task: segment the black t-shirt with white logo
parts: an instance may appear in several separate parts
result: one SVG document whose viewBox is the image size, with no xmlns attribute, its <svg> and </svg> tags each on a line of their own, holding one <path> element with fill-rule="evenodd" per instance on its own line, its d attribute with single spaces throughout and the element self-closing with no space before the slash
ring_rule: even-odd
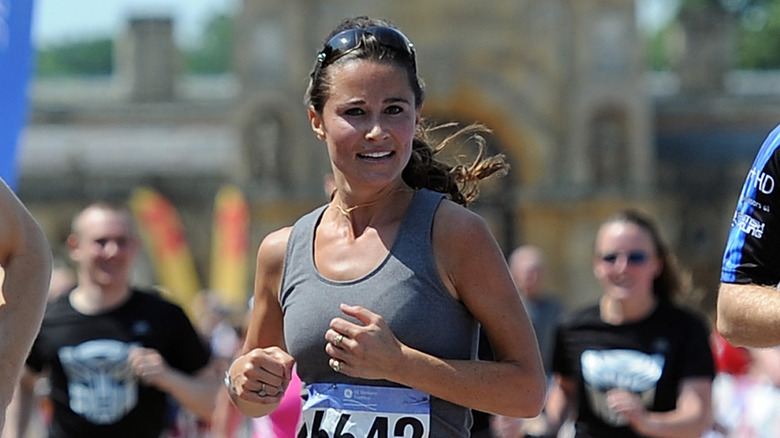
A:
<svg viewBox="0 0 780 438">
<path fill-rule="evenodd" d="M 647 410 L 660 412 L 674 410 L 681 381 L 687 378 L 705 377 L 713 380 L 715 373 L 707 326 L 697 315 L 666 302 L 661 302 L 647 318 L 636 322 L 620 325 L 607 324 L 601 320 L 598 306 L 587 307 L 570 315 L 558 326 L 553 361 L 553 371 L 578 382 L 578 409 L 576 423 L 576 438 L 639 437 L 623 420 L 610 413 L 606 406 L 606 392 L 613 388 L 623 388 L 639 395 Z"/>
<path fill-rule="evenodd" d="M 158 438 L 164 427 L 168 408 L 168 396 L 156 388 L 145 385 L 132 373 L 126 359 L 130 348 L 134 345 L 156 349 L 170 366 L 188 374 L 196 372 L 208 363 L 211 353 L 180 307 L 154 294 L 134 289 L 131 297 L 119 307 L 99 315 L 85 315 L 77 312 L 71 305 L 67 294 L 48 304 L 40 331 L 26 363 L 34 371 L 48 370 L 51 386 L 50 396 L 53 404 L 53 415 L 49 434 L 51 438 L 81 437 L 142 438 Z"/>
</svg>

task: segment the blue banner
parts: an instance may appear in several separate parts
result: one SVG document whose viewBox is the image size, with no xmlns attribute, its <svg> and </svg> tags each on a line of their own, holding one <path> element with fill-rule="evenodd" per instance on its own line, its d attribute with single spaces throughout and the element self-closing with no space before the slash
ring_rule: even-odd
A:
<svg viewBox="0 0 780 438">
<path fill-rule="evenodd" d="M 31 28 L 33 0 L 0 0 L 0 176 L 14 189 L 16 182 L 16 154 L 21 134 L 27 119 L 27 88 L 30 77 L 32 59 Z"/>
</svg>

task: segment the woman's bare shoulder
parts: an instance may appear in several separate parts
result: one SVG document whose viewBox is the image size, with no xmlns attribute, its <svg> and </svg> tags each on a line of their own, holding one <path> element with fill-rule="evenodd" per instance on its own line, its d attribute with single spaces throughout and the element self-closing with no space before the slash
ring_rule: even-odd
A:
<svg viewBox="0 0 780 438">
<path fill-rule="evenodd" d="M 283 265 L 287 246 L 292 227 L 285 227 L 272 232 L 265 236 L 258 247 L 257 258 L 258 269 L 269 270 L 281 269 Z"/>
<path fill-rule="evenodd" d="M 498 247 L 494 237 L 486 221 L 478 214 L 456 203 L 446 200 L 440 204 L 437 211 L 433 229 L 433 244 L 437 259 L 441 261 L 448 272 L 452 272 L 452 269 L 462 266 L 463 262 L 472 259 L 474 254 L 485 256 L 491 253 L 495 253 Z"/>
<path fill-rule="evenodd" d="M 436 215 L 436 220 L 434 226 L 436 230 L 450 234 L 462 235 L 464 232 L 468 235 L 473 235 L 473 233 L 489 232 L 486 221 L 478 214 L 463 206 L 448 200 L 443 200 L 438 209 Z"/>
</svg>

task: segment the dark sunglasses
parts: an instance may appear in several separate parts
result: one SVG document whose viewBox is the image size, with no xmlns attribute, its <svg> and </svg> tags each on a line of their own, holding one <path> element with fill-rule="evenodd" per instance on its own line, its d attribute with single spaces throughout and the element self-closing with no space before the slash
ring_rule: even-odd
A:
<svg viewBox="0 0 780 438">
<path fill-rule="evenodd" d="M 340 32 L 329 39 L 322 51 L 318 53 L 317 58 L 320 69 L 333 62 L 353 50 L 359 46 L 363 36 L 367 34 L 374 36 L 378 43 L 382 45 L 401 52 L 408 56 L 415 72 L 416 72 L 416 64 L 414 47 L 410 40 L 401 32 L 397 29 L 385 26 L 373 26 L 363 29 L 350 29 Z"/>
<path fill-rule="evenodd" d="M 647 253 L 640 251 L 633 251 L 626 253 L 610 253 L 602 255 L 601 258 L 604 262 L 611 264 L 615 264 L 620 256 L 625 256 L 627 264 L 635 265 L 639 265 L 643 264 L 648 261 L 649 257 Z"/>
</svg>

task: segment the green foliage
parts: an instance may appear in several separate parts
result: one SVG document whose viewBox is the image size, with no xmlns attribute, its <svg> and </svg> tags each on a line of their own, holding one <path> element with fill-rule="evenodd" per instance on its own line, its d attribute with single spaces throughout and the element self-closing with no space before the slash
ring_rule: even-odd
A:
<svg viewBox="0 0 780 438">
<path fill-rule="evenodd" d="M 683 0 L 681 11 L 690 11 L 700 8 L 722 8 L 740 17 L 740 26 L 737 44 L 737 69 L 780 69 L 780 0 Z M 36 73 L 40 76 L 73 75 L 107 75 L 113 72 L 113 42 L 109 37 L 86 41 L 68 42 L 40 49 L 36 55 Z M 218 13 L 208 21 L 200 41 L 184 51 L 184 74 L 215 74 L 229 72 L 232 67 L 232 56 L 235 20 L 233 16 Z M 653 70 L 670 70 L 672 63 L 674 24 L 648 38 L 646 42 L 649 68 Z"/>
<path fill-rule="evenodd" d="M 50 76 L 106 75 L 113 73 L 114 43 L 110 37 L 91 40 L 66 42 L 38 49 L 36 55 L 36 74 L 43 77 Z M 184 74 L 214 74 L 227 72 L 231 70 L 234 19 L 231 15 L 216 15 L 207 23 L 200 41 L 191 48 L 183 51 L 184 64 Z"/>
<path fill-rule="evenodd" d="M 232 16 L 221 14 L 213 17 L 208 23 L 204 31 L 203 39 L 200 45 L 185 54 L 185 72 L 193 74 L 205 74 L 222 73 L 230 71 L 232 58 L 233 36 L 234 20 Z"/>
<path fill-rule="evenodd" d="M 672 64 L 669 53 L 669 40 L 668 36 L 671 29 L 667 28 L 651 36 L 646 42 L 646 48 L 648 68 L 653 71 L 666 71 L 671 70 Z"/>
<path fill-rule="evenodd" d="M 780 69 L 780 2 L 774 1 L 761 13 L 761 19 L 746 22 L 740 29 L 737 57 L 737 67 L 741 69 Z"/>
<path fill-rule="evenodd" d="M 36 54 L 36 74 L 40 76 L 79 75 L 102 75 L 111 74 L 113 67 L 113 43 L 111 39 L 106 38 L 87 41 L 81 41 L 65 43 L 38 50 Z"/>
<path fill-rule="evenodd" d="M 715 6 L 719 6 L 719 0 L 682 0 L 681 5 L 681 11 L 693 11 L 702 9 L 706 9 Z"/>
<path fill-rule="evenodd" d="M 757 70 L 780 69 L 780 0 L 683 0 L 680 10 L 681 14 L 699 11 L 705 8 L 716 8 L 736 16 L 740 22 L 735 43 L 736 51 L 736 69 Z M 679 20 L 649 38 L 645 42 L 649 69 L 657 71 L 672 69 L 676 39 L 674 33 L 680 25 Z"/>
<path fill-rule="evenodd" d="M 752 9 L 764 7 L 766 4 L 774 2 L 774 0 L 681 0 L 681 12 L 693 12 L 699 10 L 716 8 L 740 16 L 751 11 Z"/>
</svg>

